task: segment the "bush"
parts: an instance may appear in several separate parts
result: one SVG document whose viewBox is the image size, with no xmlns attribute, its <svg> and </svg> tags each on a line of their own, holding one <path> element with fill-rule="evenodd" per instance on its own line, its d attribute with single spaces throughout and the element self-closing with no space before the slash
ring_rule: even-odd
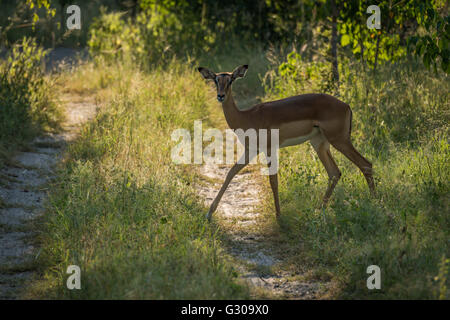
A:
<svg viewBox="0 0 450 320">
<path fill-rule="evenodd" d="M 100 17 L 94 20 L 90 30 L 90 37 L 88 44 L 92 53 L 98 57 L 102 57 L 108 61 L 120 61 L 129 60 L 140 63 L 145 65 L 157 60 L 160 61 L 171 47 L 176 41 L 177 34 L 181 31 L 181 26 L 174 15 L 168 14 L 150 14 L 143 12 L 138 16 L 135 23 L 132 23 L 130 19 L 126 20 L 123 19 L 123 13 L 106 13 L 105 9 L 102 9 L 102 13 Z"/>
<path fill-rule="evenodd" d="M 140 36 L 137 29 L 122 19 L 123 13 L 113 13 L 107 14 L 105 8 L 102 8 L 100 16 L 93 21 L 89 32 L 90 36 L 88 43 L 91 53 L 97 56 L 102 56 L 109 60 L 120 60 L 125 56 L 133 54 L 132 49 L 136 52 L 142 50 L 142 49 L 139 45 Z"/>
<path fill-rule="evenodd" d="M 15 45 L 12 50 L 6 61 L 0 64 L 0 148 L 7 148 L 23 141 L 43 129 L 56 128 L 61 115 L 53 101 L 50 89 L 50 83 L 45 79 L 41 66 L 46 53 L 43 49 L 37 46 L 34 39 L 24 38 L 21 42 Z"/>
<path fill-rule="evenodd" d="M 266 95 L 268 99 L 297 95 L 303 93 L 318 92 L 332 94 L 334 87 L 331 71 L 329 63 L 318 61 L 304 61 L 301 55 L 295 49 L 287 55 L 286 61 L 282 62 L 276 69 L 268 72 L 265 77 L 265 85 Z"/>
<path fill-rule="evenodd" d="M 111 62 L 117 61 L 130 60 L 144 66 L 161 63 L 169 60 L 177 55 L 190 55 L 199 50 L 208 50 L 212 40 L 211 35 L 200 25 L 195 23 L 191 24 L 181 21 L 180 17 L 163 6 L 156 8 L 150 8 L 144 9 L 139 13 L 134 22 L 131 18 L 125 19 L 123 13 L 107 13 L 105 8 L 101 8 L 101 14 L 92 24 L 89 31 L 90 37 L 88 45 L 92 53 L 96 56 L 100 56 Z"/>
</svg>

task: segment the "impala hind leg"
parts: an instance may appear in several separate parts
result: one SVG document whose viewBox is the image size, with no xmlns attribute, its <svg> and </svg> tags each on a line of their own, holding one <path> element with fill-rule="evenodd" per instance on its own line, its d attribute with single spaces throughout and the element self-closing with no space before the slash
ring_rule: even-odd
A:
<svg viewBox="0 0 450 320">
<path fill-rule="evenodd" d="M 269 179 L 273 194 L 276 211 L 276 213 L 277 219 L 280 215 L 280 208 L 278 190 L 278 180 L 277 173 L 276 173 L 272 175 L 269 175 Z"/>
<path fill-rule="evenodd" d="M 269 180 L 271 187 L 273 195 L 276 212 L 276 217 L 279 218 L 281 210 L 280 209 L 279 197 L 278 188 L 278 165 L 276 165 L 276 169 L 275 173 L 271 174 L 269 173 L 272 173 L 272 166 L 273 162 L 269 161 L 267 164 L 268 166 Z M 270 158 L 271 159 L 272 159 L 271 154 L 271 148 L 269 147 L 266 155 L 266 159 Z M 278 159 L 276 157 L 275 161 L 277 161 L 274 163 L 278 163 Z"/>
<path fill-rule="evenodd" d="M 342 153 L 358 167 L 363 174 L 366 180 L 369 187 L 370 193 L 371 191 L 372 196 L 375 196 L 375 185 L 373 175 L 372 163 L 363 157 L 354 147 L 349 139 L 341 141 L 331 141 L 331 143 L 336 149 Z"/>
<path fill-rule="evenodd" d="M 333 191 L 341 176 L 341 173 L 334 160 L 331 154 L 330 149 L 330 144 L 322 134 L 321 134 L 309 140 L 311 144 L 317 153 L 319 158 L 326 170 L 329 178 L 328 186 L 323 198 L 323 202 L 322 206 L 325 208 L 331 196 Z"/>
</svg>

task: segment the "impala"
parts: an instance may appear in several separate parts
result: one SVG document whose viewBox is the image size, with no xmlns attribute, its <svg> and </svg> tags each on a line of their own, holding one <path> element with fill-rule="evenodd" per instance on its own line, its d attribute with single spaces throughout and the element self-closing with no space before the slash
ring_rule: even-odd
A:
<svg viewBox="0 0 450 320">
<path fill-rule="evenodd" d="M 372 172 L 372 164 L 355 149 L 351 142 L 351 132 L 352 112 L 349 105 L 332 96 L 325 94 L 304 94 L 274 101 L 258 104 L 247 110 L 239 110 L 234 101 L 231 90 L 232 84 L 236 79 L 244 77 L 249 65 L 243 65 L 238 67 L 232 72 L 215 73 L 201 66 L 197 69 L 205 79 L 214 80 L 217 91 L 217 99 L 222 105 L 226 121 L 232 130 L 265 129 L 269 131 L 273 129 L 279 129 L 279 148 L 296 145 L 309 141 L 318 155 L 327 172 L 329 179 L 328 186 L 323 199 L 323 207 L 325 207 L 340 177 L 341 173 L 330 152 L 330 144 L 342 153 L 360 169 L 364 176 L 373 195 L 375 194 L 375 187 Z M 234 176 L 249 163 L 248 151 L 244 153 L 245 161 L 239 161 L 230 169 L 222 186 L 205 217 L 209 220 L 216 209 L 224 193 Z M 280 216 L 280 207 L 278 193 L 278 177 L 277 173 L 268 175 L 274 198 L 277 218 Z"/>
</svg>

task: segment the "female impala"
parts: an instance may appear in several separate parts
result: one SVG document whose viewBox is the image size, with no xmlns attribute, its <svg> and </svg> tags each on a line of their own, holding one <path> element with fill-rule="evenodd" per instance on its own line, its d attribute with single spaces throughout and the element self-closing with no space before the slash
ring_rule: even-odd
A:
<svg viewBox="0 0 450 320">
<path fill-rule="evenodd" d="M 372 164 L 361 155 L 353 146 L 350 139 L 351 131 L 352 112 L 349 105 L 332 96 L 325 94 L 305 94 L 274 101 L 262 103 L 244 111 L 238 110 L 231 93 L 231 86 L 234 80 L 245 76 L 249 65 L 243 65 L 238 67 L 232 72 L 215 73 L 205 68 L 199 67 L 198 70 L 205 79 L 213 80 L 216 84 L 218 101 L 222 103 L 223 112 L 230 128 L 234 130 L 239 129 L 265 129 L 269 131 L 273 129 L 279 129 L 279 142 L 280 148 L 300 144 L 309 140 L 317 153 L 329 176 L 328 188 L 323 198 L 323 207 L 326 205 L 340 177 L 341 173 L 330 152 L 330 144 L 342 153 L 360 169 L 366 179 L 371 193 L 375 194 L 375 187 L 372 175 Z M 234 176 L 252 160 L 247 158 L 244 162 L 238 161 L 230 170 L 206 217 L 210 219 L 217 207 L 223 194 Z M 273 192 L 277 217 L 281 214 L 278 195 L 278 184 L 277 173 L 269 175 L 270 184 Z"/>
</svg>

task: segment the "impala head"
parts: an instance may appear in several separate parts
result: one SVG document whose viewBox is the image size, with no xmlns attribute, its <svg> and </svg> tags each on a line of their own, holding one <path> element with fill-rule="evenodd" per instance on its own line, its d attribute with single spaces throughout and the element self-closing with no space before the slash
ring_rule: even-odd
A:
<svg viewBox="0 0 450 320">
<path fill-rule="evenodd" d="M 199 66 L 198 70 L 202 75 L 206 79 L 214 80 L 216 85 L 217 93 L 217 100 L 220 102 L 224 102 L 227 95 L 231 94 L 231 86 L 234 80 L 244 77 L 248 68 L 248 65 L 243 65 L 238 67 L 232 72 L 227 72 L 215 73 L 206 68 L 200 67 Z"/>
</svg>

